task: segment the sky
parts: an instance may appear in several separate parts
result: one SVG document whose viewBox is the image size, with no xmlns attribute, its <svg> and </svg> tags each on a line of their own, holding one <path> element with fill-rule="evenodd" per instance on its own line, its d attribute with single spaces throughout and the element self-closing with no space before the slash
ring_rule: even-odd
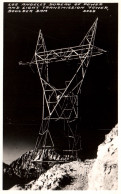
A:
<svg viewBox="0 0 121 194">
<path fill-rule="evenodd" d="M 42 112 L 42 90 L 38 75 L 32 72 L 30 68 L 26 66 L 19 66 L 19 61 L 27 62 L 31 60 L 35 50 L 39 29 L 41 29 L 45 40 L 47 50 L 79 45 L 81 41 L 97 17 L 98 17 L 98 23 L 95 41 L 96 46 L 107 51 L 106 54 L 91 59 L 83 84 L 80 97 L 79 98 L 79 117 L 78 121 L 82 137 L 82 143 L 83 155 L 85 151 L 89 154 L 90 150 L 94 150 L 99 143 L 103 140 L 105 133 L 113 127 L 117 122 L 117 81 L 118 77 L 117 73 L 118 69 L 117 62 L 118 33 L 117 4 L 105 4 L 110 9 L 97 11 L 94 13 L 85 13 L 80 10 L 50 10 L 45 13 L 7 13 L 7 3 L 4 4 L 4 48 L 3 91 L 3 99 L 4 103 L 3 108 L 4 125 L 3 132 L 3 158 L 4 162 L 9 163 L 18 158 L 22 154 L 29 150 L 34 148 L 41 122 Z M 52 84 L 61 87 L 66 75 L 62 67 L 52 64 L 49 68 L 49 73 Z M 56 129 L 56 136 L 59 133 Z"/>
</svg>

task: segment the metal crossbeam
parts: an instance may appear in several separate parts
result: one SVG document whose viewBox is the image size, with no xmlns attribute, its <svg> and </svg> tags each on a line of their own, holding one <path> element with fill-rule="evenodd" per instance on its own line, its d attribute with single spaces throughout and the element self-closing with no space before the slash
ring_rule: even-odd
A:
<svg viewBox="0 0 121 194">
<path fill-rule="evenodd" d="M 41 52 L 37 52 L 36 55 L 37 55 L 39 64 L 46 64 L 54 62 L 67 61 L 77 59 L 81 59 L 79 58 L 84 59 L 85 57 L 85 53 L 87 53 L 89 49 L 89 43 L 88 45 L 84 45 L 72 47 L 59 49 L 47 51 L 43 52 L 45 53 Z M 94 47 L 92 44 L 90 47 L 90 50 L 94 49 L 94 51 L 92 53 L 92 57 L 103 54 L 105 51 L 102 49 L 97 48 L 99 47 Z M 36 64 L 36 60 L 33 60 L 29 63 L 32 64 Z"/>
</svg>

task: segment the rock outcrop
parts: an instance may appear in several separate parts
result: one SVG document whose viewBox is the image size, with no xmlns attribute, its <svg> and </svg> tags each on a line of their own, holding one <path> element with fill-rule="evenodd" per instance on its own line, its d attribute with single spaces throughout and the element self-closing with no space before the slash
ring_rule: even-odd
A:
<svg viewBox="0 0 121 194">
<path fill-rule="evenodd" d="M 88 174 L 94 161 L 95 160 L 88 160 L 84 162 L 79 161 L 75 161 L 63 164 L 57 164 L 55 165 L 46 172 L 41 175 L 40 176 L 36 181 L 32 181 L 29 183 L 22 186 L 18 185 L 17 185 L 10 189 L 13 190 L 83 190 L 87 189 L 87 181 L 88 183 L 87 176 Z"/>
<path fill-rule="evenodd" d="M 66 160 L 66 156 L 62 156 L 59 154 L 53 149 L 54 150 L 44 150 L 43 160 L 48 160 L 50 161 L 54 160 L 56 162 L 49 162 L 49 164 L 47 163 L 44 165 L 39 164 L 39 166 L 36 162 L 36 160 L 40 160 L 41 155 L 42 157 L 43 152 L 42 150 L 38 150 L 36 151 L 32 150 L 27 152 L 20 157 L 16 160 L 12 162 L 9 166 L 6 167 L 6 173 L 10 175 L 16 175 L 22 179 L 30 180 L 38 178 L 40 175 L 46 171 L 51 167 L 58 162 L 58 160 L 62 161 Z"/>
<path fill-rule="evenodd" d="M 116 125 L 110 132 L 109 134 L 105 135 L 105 141 L 98 146 L 97 157 L 96 159 L 88 160 L 88 159 L 83 162 L 81 160 L 75 161 L 70 162 L 66 160 L 66 163 L 63 163 L 62 161 L 66 159 L 66 157 L 62 156 L 53 150 L 47 150 L 48 153 L 44 155 L 44 159 L 50 160 L 54 159 L 55 162 L 48 162 L 38 166 L 35 161 L 39 159 L 42 154 L 41 150 L 36 152 L 36 153 L 32 151 L 28 152 L 23 155 L 9 166 L 5 166 L 5 173 L 12 177 L 16 176 L 21 178 L 22 182 L 17 182 L 10 190 L 117 190 L 118 186 L 118 128 Z M 58 160 L 60 160 L 62 163 L 58 163 Z M 28 174 L 29 178 L 26 178 Z"/>
<path fill-rule="evenodd" d="M 10 170 L 8 174 L 8 169 L 10 168 L 9 165 L 8 165 L 4 163 L 3 164 L 3 189 L 6 190 L 10 189 L 12 187 L 17 184 L 20 184 L 21 183 L 21 179 L 13 173 L 12 174 L 12 170 L 10 173 Z"/>
<path fill-rule="evenodd" d="M 10 165 L 5 165 L 4 163 L 3 174 L 4 180 L 3 185 L 4 183 L 4 189 L 8 189 L 11 187 L 9 186 L 5 186 L 13 179 L 15 179 L 10 185 L 14 185 L 20 182 L 23 185 L 33 180 L 35 180 L 42 174 L 59 162 L 60 160 L 62 164 L 65 160 L 68 160 L 67 155 L 61 155 L 58 153 L 53 149 L 48 149 L 44 150 L 44 154 L 43 154 L 43 150 L 39 149 L 41 150 L 34 151 L 36 150 L 32 150 L 27 152 L 21 156 L 16 160 L 11 163 Z M 41 163 L 42 162 L 39 163 L 35 161 L 39 160 L 41 161 L 41 156 L 43 155 L 43 160 L 47 160 L 51 162 Z M 17 182 L 15 180 L 20 180 L 18 181 Z M 9 181 L 9 177 L 11 180 Z M 72 157 L 71 159 L 73 159 Z"/>
<path fill-rule="evenodd" d="M 98 147 L 97 158 L 92 169 L 89 174 L 88 179 L 88 190 L 114 190 L 118 189 L 118 126 L 116 125 L 110 132 L 110 133 L 105 136 L 105 141 Z"/>
</svg>

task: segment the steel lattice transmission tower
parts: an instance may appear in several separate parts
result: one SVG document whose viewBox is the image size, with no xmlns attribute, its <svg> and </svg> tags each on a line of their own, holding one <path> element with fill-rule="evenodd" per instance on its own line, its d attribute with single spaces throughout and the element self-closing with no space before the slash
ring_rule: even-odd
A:
<svg viewBox="0 0 121 194">
<path fill-rule="evenodd" d="M 43 150 L 43 155 L 45 149 L 51 149 L 55 146 L 50 132 L 49 125 L 52 120 L 63 120 L 66 125 L 68 129 L 67 137 L 68 135 L 68 140 L 72 139 L 71 140 L 71 144 L 69 140 L 69 145 L 68 150 L 72 155 L 80 150 L 80 147 L 77 148 L 77 144 L 80 140 L 80 137 L 74 133 L 70 125 L 70 123 L 74 122 L 78 117 L 78 96 L 81 91 L 81 87 L 91 58 L 104 53 L 105 51 L 95 46 L 94 45 L 95 38 L 98 18 L 97 18 L 85 36 L 82 41 L 78 46 L 58 49 L 52 50 L 47 50 L 41 29 L 39 32 L 38 38 L 34 55 L 30 63 L 24 63 L 20 62 L 19 65 L 28 65 L 30 66 L 35 64 L 36 65 L 43 91 L 43 102 L 42 121 L 39 133 L 35 147 L 36 150 L 40 145 Z M 76 71 L 70 80 L 66 82 L 65 87 L 60 89 L 54 87 L 49 81 L 48 64 L 63 61 L 70 61 L 72 60 L 79 60 L 79 64 L 77 67 Z M 48 145 L 47 139 L 50 138 L 51 145 Z M 77 83 L 77 75 L 79 79 Z"/>
</svg>

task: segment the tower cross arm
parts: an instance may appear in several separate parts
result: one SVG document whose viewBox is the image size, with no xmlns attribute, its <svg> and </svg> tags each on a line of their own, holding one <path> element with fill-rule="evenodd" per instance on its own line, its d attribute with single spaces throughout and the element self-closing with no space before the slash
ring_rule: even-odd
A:
<svg viewBox="0 0 121 194">
<path fill-rule="evenodd" d="M 85 55 L 89 50 L 90 48 L 92 51 L 92 57 L 99 55 L 100 55 L 106 52 L 106 51 L 95 46 L 87 44 L 88 45 L 83 45 L 72 47 L 58 49 L 46 51 L 44 52 L 38 52 L 36 53 L 38 57 L 37 63 L 38 62 L 40 64 L 45 64 L 54 62 L 65 61 L 83 58 L 85 57 Z M 33 60 L 29 63 L 28 62 L 26 63 L 20 63 L 20 65 L 29 65 L 36 64 L 36 62 L 37 61 Z"/>
</svg>

